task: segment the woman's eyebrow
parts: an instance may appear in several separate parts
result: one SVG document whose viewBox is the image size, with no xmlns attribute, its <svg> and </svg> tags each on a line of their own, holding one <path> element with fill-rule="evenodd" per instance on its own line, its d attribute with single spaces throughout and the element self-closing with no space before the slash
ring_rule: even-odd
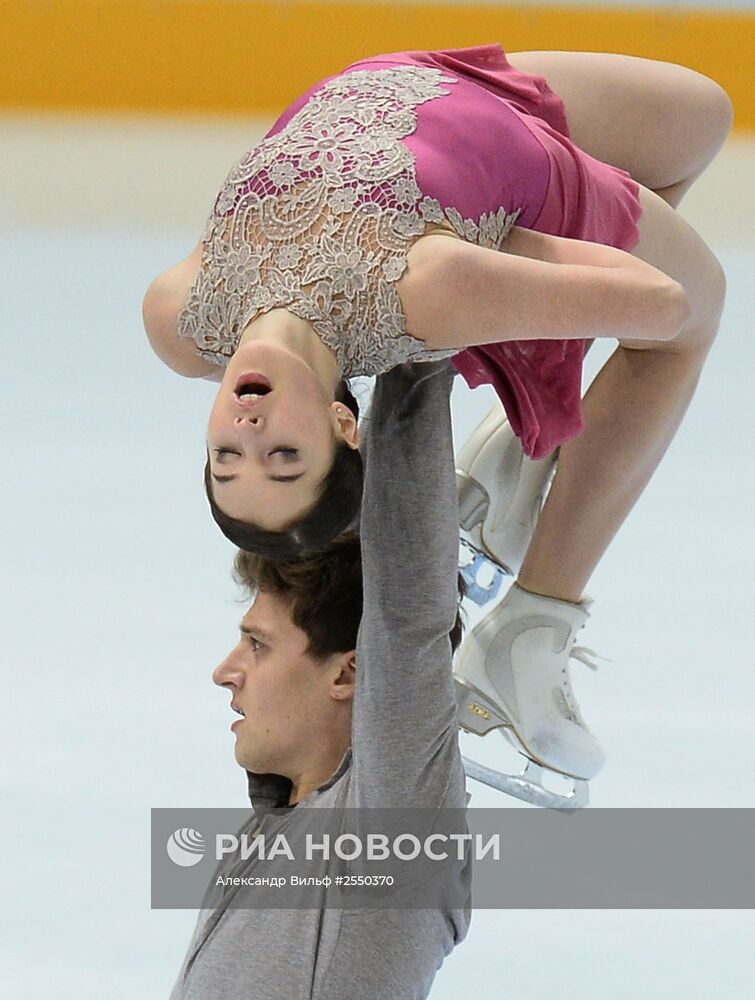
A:
<svg viewBox="0 0 755 1000">
<path fill-rule="evenodd" d="M 298 474 L 290 476 L 268 476 L 267 479 L 278 482 L 293 482 L 301 478 L 304 474 L 303 472 Z M 238 475 L 219 476 L 213 473 L 212 474 L 213 480 L 218 483 L 225 483 L 237 479 Z"/>
</svg>

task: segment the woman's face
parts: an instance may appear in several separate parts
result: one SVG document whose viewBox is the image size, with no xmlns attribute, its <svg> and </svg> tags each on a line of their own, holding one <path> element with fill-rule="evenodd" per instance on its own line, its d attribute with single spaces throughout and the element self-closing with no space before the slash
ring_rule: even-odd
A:
<svg viewBox="0 0 755 1000">
<path fill-rule="evenodd" d="M 339 415 L 350 413 L 344 405 L 332 401 L 311 368 L 289 350 L 267 342 L 250 342 L 241 346 L 228 365 L 209 419 L 207 443 L 212 476 L 213 495 L 218 506 L 229 516 L 253 523 L 265 530 L 280 531 L 305 515 L 315 502 L 322 483 L 333 463 L 337 438 L 341 436 Z"/>
</svg>

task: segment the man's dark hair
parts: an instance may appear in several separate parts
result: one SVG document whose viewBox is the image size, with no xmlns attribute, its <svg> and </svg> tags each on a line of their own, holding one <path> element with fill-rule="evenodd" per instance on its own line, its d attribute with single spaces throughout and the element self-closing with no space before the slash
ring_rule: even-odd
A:
<svg viewBox="0 0 755 1000">
<path fill-rule="evenodd" d="M 250 522 L 228 516 L 218 506 L 213 495 L 209 455 L 204 470 L 205 490 L 213 518 L 225 536 L 240 549 L 274 560 L 292 560 L 321 549 L 353 523 L 360 508 L 363 483 L 363 464 L 360 452 L 341 441 L 337 446 L 333 464 L 325 479 L 316 503 L 296 525 L 283 531 L 267 531 Z M 345 404 L 359 420 L 359 405 L 343 379 L 339 384 L 335 399 Z"/>
<path fill-rule="evenodd" d="M 325 549 L 297 561 L 275 561 L 241 550 L 235 556 L 233 579 L 252 593 L 261 590 L 290 602 L 292 621 L 309 639 L 307 654 L 319 660 L 334 653 L 347 652 L 356 648 L 358 632 L 363 612 L 363 596 L 360 540 L 357 532 L 349 531 L 337 538 Z M 452 650 L 456 650 L 461 641 L 463 630 L 460 603 L 466 592 L 465 580 L 458 574 L 459 601 L 454 625 L 449 634 Z"/>
</svg>

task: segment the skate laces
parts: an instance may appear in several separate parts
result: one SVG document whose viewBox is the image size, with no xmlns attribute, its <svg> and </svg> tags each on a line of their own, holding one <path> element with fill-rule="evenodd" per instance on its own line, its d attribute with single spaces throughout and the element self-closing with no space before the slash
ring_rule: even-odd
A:
<svg viewBox="0 0 755 1000">
<path fill-rule="evenodd" d="M 562 689 L 567 710 L 577 724 L 587 728 L 585 724 L 571 688 L 570 678 L 568 670 L 564 667 Z M 612 662 L 609 658 L 603 657 L 587 647 L 574 645 L 569 655 L 569 659 L 576 659 L 588 666 L 594 671 L 598 670 L 598 665 L 590 660 L 588 654 L 606 662 Z"/>
<path fill-rule="evenodd" d="M 600 655 L 587 647 L 574 645 L 570 654 L 570 658 L 576 659 L 585 664 L 594 671 L 598 670 L 598 664 L 591 662 L 587 654 L 595 657 L 606 662 L 614 662 L 608 658 Z"/>
</svg>

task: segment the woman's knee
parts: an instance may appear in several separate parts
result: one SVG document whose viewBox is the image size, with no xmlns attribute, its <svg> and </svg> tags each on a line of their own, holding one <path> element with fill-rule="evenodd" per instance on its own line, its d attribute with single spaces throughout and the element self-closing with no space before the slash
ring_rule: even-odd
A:
<svg viewBox="0 0 755 1000">
<path fill-rule="evenodd" d="M 712 328 L 714 332 L 718 327 L 724 307 L 727 287 L 726 275 L 722 265 L 713 252 L 706 246 L 700 269 L 700 286 L 696 295 L 697 309 L 690 317 L 686 325 L 692 329 Z M 681 327 L 680 335 L 684 333 L 685 327 Z"/>
<path fill-rule="evenodd" d="M 708 248 L 697 263 L 693 298 L 696 305 L 675 336 L 663 341 L 622 339 L 618 343 L 625 348 L 635 350 L 649 350 L 680 354 L 697 354 L 704 358 L 717 336 L 724 307 L 726 291 L 726 277 L 723 267 L 713 253 Z"/>
<path fill-rule="evenodd" d="M 722 146 L 731 132 L 734 121 L 734 106 L 726 90 L 714 80 L 706 78 L 709 84 L 708 93 L 708 112 L 711 123 L 710 127 L 716 131 L 720 140 L 717 149 Z"/>
<path fill-rule="evenodd" d="M 649 189 L 640 187 L 640 196 L 643 212 L 639 222 L 640 240 L 630 253 L 658 269 L 682 285 L 689 299 L 690 313 L 676 340 L 687 330 L 709 326 L 720 318 L 726 291 L 726 278 L 723 268 L 712 250 L 694 228 L 661 198 Z"/>
<path fill-rule="evenodd" d="M 727 284 L 724 269 L 716 257 L 710 252 L 705 278 L 707 291 L 704 301 L 706 308 L 690 319 L 682 327 L 677 336 L 666 343 L 666 347 L 673 351 L 700 352 L 706 355 L 717 336 L 724 308 Z"/>
</svg>

